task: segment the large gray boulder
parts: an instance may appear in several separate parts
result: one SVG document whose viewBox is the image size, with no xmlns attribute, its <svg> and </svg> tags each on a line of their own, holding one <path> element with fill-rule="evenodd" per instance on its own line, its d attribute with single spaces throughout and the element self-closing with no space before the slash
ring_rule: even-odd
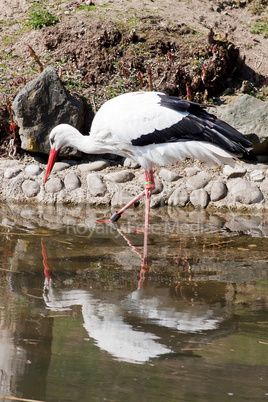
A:
<svg viewBox="0 0 268 402">
<path fill-rule="evenodd" d="M 242 96 L 232 98 L 228 99 L 231 101 L 225 106 L 217 107 L 217 116 L 228 123 L 247 136 L 253 143 L 253 152 L 258 155 L 267 155 L 268 151 L 268 101 L 263 101 L 247 94 Z"/>
<path fill-rule="evenodd" d="M 66 90 L 57 73 L 53 67 L 49 66 L 35 79 L 29 82 L 18 94 L 14 100 L 12 107 L 15 121 L 19 127 L 19 133 L 21 141 L 21 145 L 22 149 L 32 152 L 45 153 L 49 153 L 50 148 L 48 135 L 53 127 L 61 123 L 68 123 L 80 130 L 83 123 L 83 103 L 74 97 Z"/>
</svg>

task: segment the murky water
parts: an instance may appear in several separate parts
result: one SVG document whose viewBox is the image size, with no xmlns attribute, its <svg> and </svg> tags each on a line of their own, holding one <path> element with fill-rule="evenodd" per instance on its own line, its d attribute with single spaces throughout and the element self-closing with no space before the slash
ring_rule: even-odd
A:
<svg viewBox="0 0 268 402">
<path fill-rule="evenodd" d="M 110 211 L 88 208 L 60 208 L 36 206 L 1 205 L 0 217 L 0 401 L 15 398 L 19 400 L 58 401 L 255 401 L 268 399 L 268 216 L 259 214 L 241 215 L 232 213 L 218 214 L 164 208 L 152 211 L 151 224 L 148 242 L 149 270 L 140 272 L 143 255 L 143 233 L 136 231 L 143 226 L 143 208 L 128 211 L 116 226 L 95 223 L 96 219 L 110 216 Z"/>
</svg>

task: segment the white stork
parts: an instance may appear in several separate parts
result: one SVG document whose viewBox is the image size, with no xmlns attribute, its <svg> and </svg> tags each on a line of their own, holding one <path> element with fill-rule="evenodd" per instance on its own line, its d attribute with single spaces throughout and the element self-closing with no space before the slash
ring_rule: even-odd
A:
<svg viewBox="0 0 268 402">
<path fill-rule="evenodd" d="M 131 158 L 137 161 L 145 170 L 145 190 L 120 210 L 112 215 L 109 221 L 113 222 L 117 221 L 125 210 L 142 197 L 146 195 L 145 230 L 148 229 L 151 192 L 155 187 L 152 169 L 154 165 L 170 165 L 187 157 L 195 158 L 210 164 L 232 164 L 235 157 L 249 151 L 251 143 L 238 131 L 212 114 L 205 111 L 204 107 L 196 103 L 184 100 L 157 92 L 133 92 L 118 96 L 106 102 L 99 110 L 93 119 L 90 136 L 84 136 L 76 129 L 66 124 L 61 124 L 52 129 L 49 137 L 51 148 L 44 182 L 46 182 L 61 148 L 69 146 L 89 154 L 100 154 L 109 153 Z"/>
</svg>

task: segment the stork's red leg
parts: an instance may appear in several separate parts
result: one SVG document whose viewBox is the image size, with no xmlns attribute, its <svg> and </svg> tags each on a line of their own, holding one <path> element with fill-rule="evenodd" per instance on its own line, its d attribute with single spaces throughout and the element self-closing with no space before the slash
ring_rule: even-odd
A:
<svg viewBox="0 0 268 402">
<path fill-rule="evenodd" d="M 145 171 L 144 173 L 145 177 L 145 190 L 144 190 L 132 200 L 122 208 L 118 211 L 114 213 L 111 217 L 109 221 L 112 222 L 116 222 L 121 216 L 123 212 L 143 197 L 146 196 L 146 200 L 147 198 L 147 194 L 150 189 L 150 194 L 151 196 L 151 192 L 155 187 L 154 179 L 152 170 L 149 171 Z"/>
</svg>

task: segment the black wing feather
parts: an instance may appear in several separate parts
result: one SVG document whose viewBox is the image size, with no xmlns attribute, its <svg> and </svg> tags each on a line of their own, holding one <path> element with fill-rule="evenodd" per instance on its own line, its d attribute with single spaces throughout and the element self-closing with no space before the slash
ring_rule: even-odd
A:
<svg viewBox="0 0 268 402">
<path fill-rule="evenodd" d="M 212 143 L 232 153 L 246 153 L 252 146 L 251 142 L 246 139 L 240 132 L 225 122 L 219 119 L 214 115 L 207 112 L 204 107 L 196 103 L 170 96 L 163 95 L 159 95 L 160 99 L 160 106 L 168 108 L 180 112 L 188 111 L 189 114 L 177 123 L 163 130 L 155 130 L 151 133 L 143 135 L 138 138 L 131 141 L 134 146 L 142 146 L 149 145 L 153 143 L 158 144 L 167 142 L 190 141 L 204 141 Z"/>
</svg>

